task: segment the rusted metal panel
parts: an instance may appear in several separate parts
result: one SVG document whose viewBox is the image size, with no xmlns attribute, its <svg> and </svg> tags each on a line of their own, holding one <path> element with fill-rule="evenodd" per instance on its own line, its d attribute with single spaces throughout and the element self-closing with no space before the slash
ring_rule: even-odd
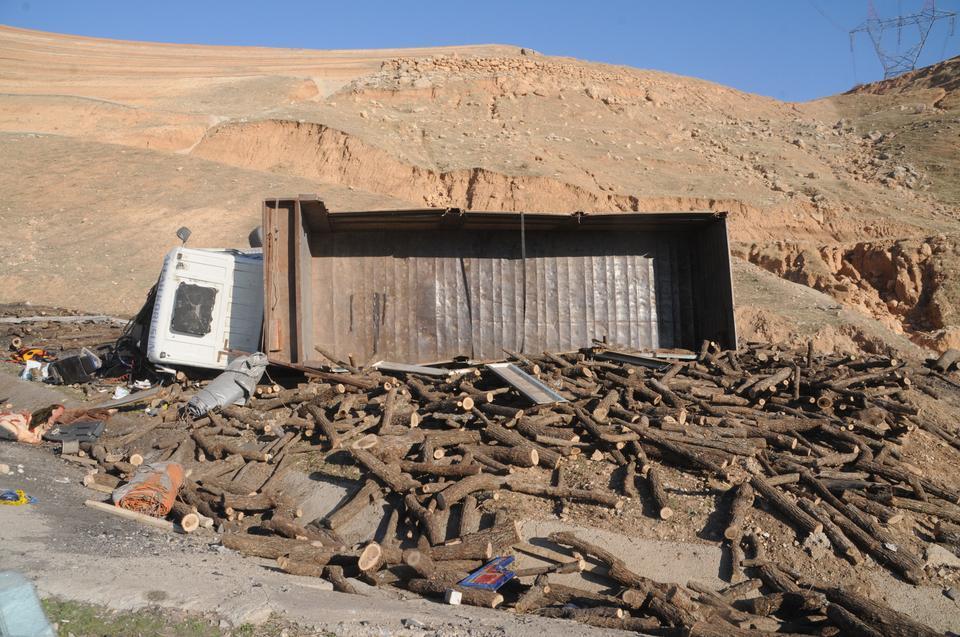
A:
<svg viewBox="0 0 960 637">
<path fill-rule="evenodd" d="M 639 350 L 697 347 L 704 337 L 728 347 L 736 345 L 725 216 L 717 213 L 607 213 L 563 215 L 437 210 L 330 212 L 315 198 L 265 201 L 265 346 L 272 358 L 303 365 L 319 362 L 314 345 L 363 363 L 384 359 L 415 363 L 465 357 L 481 360 L 502 358 L 502 348 L 526 352 L 563 351 L 589 346 L 594 338 Z"/>
</svg>

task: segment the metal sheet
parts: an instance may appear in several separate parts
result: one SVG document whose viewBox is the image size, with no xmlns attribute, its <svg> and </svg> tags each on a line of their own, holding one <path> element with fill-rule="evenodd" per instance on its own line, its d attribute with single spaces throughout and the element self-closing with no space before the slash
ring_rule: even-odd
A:
<svg viewBox="0 0 960 637">
<path fill-rule="evenodd" d="M 633 354 L 609 351 L 595 353 L 594 357 L 600 360 L 605 360 L 617 362 L 659 370 L 664 370 L 669 368 L 672 364 L 652 355 L 650 356 L 639 354 Z"/>
<path fill-rule="evenodd" d="M 709 338 L 727 346 L 735 339 L 724 216 L 713 213 L 668 213 L 564 215 L 524 214 L 526 250 L 521 249 L 520 214 L 424 210 L 380 212 L 327 212 L 321 201 L 267 200 L 264 213 L 267 310 L 264 335 L 270 357 L 310 366 L 314 344 L 362 363 L 386 358 L 410 363 L 457 358 L 499 360 L 504 348 L 522 352 L 565 351 L 591 346 L 593 339 L 608 339 L 631 349 L 698 348 L 700 339 Z"/>
<path fill-rule="evenodd" d="M 394 372 L 417 374 L 436 377 L 444 377 L 454 375 L 456 371 L 442 368 L 419 365 L 407 364 L 384 361 L 378 361 L 371 366 L 379 370 Z"/>
<path fill-rule="evenodd" d="M 535 377 L 528 374 L 513 363 L 493 363 L 484 366 L 535 404 L 539 405 L 563 402 L 568 402 L 565 398 Z"/>
</svg>

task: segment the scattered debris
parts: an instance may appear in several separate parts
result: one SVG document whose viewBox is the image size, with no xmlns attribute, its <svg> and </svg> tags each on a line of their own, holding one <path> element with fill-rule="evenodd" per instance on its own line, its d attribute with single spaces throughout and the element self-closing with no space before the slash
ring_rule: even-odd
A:
<svg viewBox="0 0 960 637">
<path fill-rule="evenodd" d="M 0 433 L 6 437 L 21 443 L 36 444 L 40 443 L 45 432 L 52 426 L 52 422 L 44 421 L 31 424 L 34 416 L 28 412 L 17 413 L 13 412 L 0 412 Z"/>
<path fill-rule="evenodd" d="M 48 622 L 32 583 L 19 573 L 14 571 L 0 571 L 0 627 L 5 635 L 29 635 L 33 637 L 55 637 L 56 634 Z"/>
<path fill-rule="evenodd" d="M 174 524 L 166 520 L 160 519 L 134 511 L 128 510 L 109 503 L 91 500 L 87 500 L 83 503 L 88 507 L 119 517 L 132 520 L 170 532 L 175 530 Z"/>
<path fill-rule="evenodd" d="M 960 558 L 952 552 L 945 548 L 937 544 L 930 544 L 926 550 L 926 559 L 925 566 L 935 568 L 941 567 L 956 568 L 960 568 Z"/>
<path fill-rule="evenodd" d="M 17 506 L 27 504 L 36 504 L 37 500 L 32 496 L 27 495 L 23 490 L 19 489 L 15 490 L 6 490 L 0 491 L 0 505 L 4 505 Z"/>
<path fill-rule="evenodd" d="M 514 560 L 514 556 L 503 556 L 495 558 L 460 581 L 457 585 L 478 589 L 496 591 L 515 576 L 515 572 L 510 568 Z"/>
<path fill-rule="evenodd" d="M 69 385 L 86 382 L 92 379 L 94 375 L 103 365 L 103 361 L 94 353 L 86 348 L 82 348 L 79 354 L 59 359 L 47 366 L 47 375 L 52 383 Z"/>
<path fill-rule="evenodd" d="M 356 591 L 351 576 L 374 586 L 392 585 L 448 602 L 515 609 L 616 628 L 733 635 L 742 627 L 775 620 L 799 635 L 819 631 L 816 616 L 845 631 L 855 620 L 881 633 L 887 625 L 907 626 L 916 635 L 934 634 L 909 618 L 844 590 L 831 588 L 764 558 L 754 530 L 743 523 L 751 506 L 761 506 L 795 528 L 805 548 L 818 555 L 831 551 L 857 565 L 866 553 L 903 580 L 917 583 L 925 565 L 910 547 L 898 542 L 878 520 L 892 520 L 904 510 L 960 520 L 955 491 L 901 460 L 897 444 L 919 427 L 960 450 L 960 438 L 923 420 L 911 396 L 939 380 L 922 367 L 886 357 L 814 356 L 812 350 L 789 352 L 756 343 L 734 353 L 705 342 L 698 354 L 618 352 L 603 344 L 579 352 L 512 355 L 510 363 L 564 400 L 542 405 L 483 365 L 440 375 L 394 364 L 366 368 L 331 360 L 339 372 L 304 368 L 307 381 L 286 389 L 274 384 L 247 387 L 246 406 L 212 403 L 203 416 L 192 416 L 188 404 L 218 381 L 182 381 L 167 395 L 168 407 L 136 428 L 80 445 L 99 466 L 83 483 L 112 490 L 139 475 L 134 456 L 145 464 L 174 462 L 191 471 L 169 513 L 178 524 L 93 501 L 89 506 L 174 530 L 217 526 L 224 548 L 275 561 L 284 572 L 328 579 L 338 591 Z M 566 503 L 579 502 L 616 512 L 625 500 L 649 492 L 656 519 L 667 520 L 676 509 L 662 469 L 669 466 L 729 486 L 724 537 L 734 565 L 733 582 L 754 574 L 761 583 L 761 600 L 727 599 L 692 582 L 686 588 L 641 577 L 619 556 L 575 533 L 555 533 L 545 538 L 568 553 L 524 542 L 516 519 L 499 506 L 508 492 Z M 361 471 L 357 490 L 334 510 L 313 521 L 302 521 L 298 506 L 279 486 L 284 475 L 306 454 L 348 457 Z M 591 455 L 620 468 L 616 488 L 575 488 L 550 480 L 550 474 Z M 519 550 L 547 561 L 545 566 L 511 571 L 496 591 L 472 588 L 470 577 L 497 555 L 510 562 Z M 338 532 L 366 509 L 386 503 L 388 512 L 378 535 L 359 545 L 345 545 Z M 616 596 L 594 593 L 553 582 L 551 574 L 583 571 L 586 559 L 599 563 Z M 938 541 L 948 542 L 956 528 L 938 525 Z"/>
<path fill-rule="evenodd" d="M 222 373 L 189 401 L 187 409 L 194 418 L 204 416 L 209 410 L 229 405 L 243 405 L 254 392 L 257 384 L 264 373 L 268 362 L 265 354 L 257 353 L 235 359 Z"/>
<path fill-rule="evenodd" d="M 160 462 L 141 465 L 131 479 L 125 484 L 114 491 L 112 497 L 118 507 L 157 517 L 165 517 L 171 510 L 184 480 L 183 466 L 172 462 Z"/>
</svg>

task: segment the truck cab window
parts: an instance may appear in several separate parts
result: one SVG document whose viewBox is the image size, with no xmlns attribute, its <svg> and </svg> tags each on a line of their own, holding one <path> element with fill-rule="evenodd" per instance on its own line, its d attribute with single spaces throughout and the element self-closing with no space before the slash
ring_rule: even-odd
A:
<svg viewBox="0 0 960 637">
<path fill-rule="evenodd" d="M 211 332 L 213 310 L 218 290 L 214 288 L 187 283 L 180 283 L 175 294 L 174 303 L 170 326 L 171 331 L 196 336 L 203 336 Z"/>
</svg>

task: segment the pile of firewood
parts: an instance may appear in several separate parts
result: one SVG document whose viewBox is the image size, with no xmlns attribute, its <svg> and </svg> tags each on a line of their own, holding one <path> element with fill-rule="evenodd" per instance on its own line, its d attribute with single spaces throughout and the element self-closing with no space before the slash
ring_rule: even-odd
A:
<svg viewBox="0 0 960 637">
<path fill-rule="evenodd" d="M 908 512 L 929 517 L 937 542 L 960 548 L 960 509 L 957 491 L 902 459 L 901 442 L 919 427 L 960 450 L 960 434 L 937 427 L 921 416 L 914 400 L 919 391 L 937 399 L 958 388 L 950 376 L 886 357 L 815 356 L 756 344 L 734 353 L 705 343 L 698 355 L 653 358 L 618 354 L 602 346 L 570 354 L 509 355 L 516 365 L 567 399 L 538 407 L 482 367 L 453 370 L 442 376 L 380 371 L 331 360 L 331 371 L 314 370 L 296 387 L 261 386 L 245 407 L 231 406 L 189 422 L 178 408 L 194 386 L 187 381 L 167 398 L 172 406 L 149 422 L 87 448 L 99 467 L 86 483 L 106 491 L 132 475 L 140 461 L 175 460 L 191 471 L 173 515 L 219 528 L 224 547 L 274 560 L 289 573 L 328 578 L 339 591 L 356 592 L 348 577 L 439 598 L 458 592 L 462 603 L 498 607 L 661 635 L 761 635 L 754 627 L 779 627 L 800 635 L 933 635 L 937 633 L 850 591 L 819 587 L 785 566 L 766 560 L 757 538 L 743 525 L 749 508 L 762 504 L 801 535 L 822 534 L 838 555 L 857 565 L 868 555 L 902 579 L 916 584 L 922 576 L 923 563 L 908 547 L 896 544 L 887 527 Z M 666 466 L 731 483 L 723 537 L 733 556 L 732 586 L 720 591 L 660 583 L 634 573 L 621 558 L 571 533 L 551 534 L 554 550 L 522 541 L 518 522 L 497 506 L 506 491 L 618 509 L 626 498 L 649 497 L 658 518 L 669 519 L 675 510 L 662 467 Z M 282 477 L 305 454 L 348 455 L 361 472 L 360 486 L 345 503 L 316 521 L 302 521 L 296 503 L 282 493 Z M 491 557 L 519 552 L 535 556 L 549 565 L 519 570 L 516 578 L 496 592 L 460 586 L 458 582 Z M 576 488 L 564 485 L 563 470 L 585 455 L 618 465 L 620 491 Z M 337 533 L 360 513 L 386 503 L 388 514 L 377 537 L 359 545 L 346 545 Z M 589 562 L 599 564 L 615 595 L 590 592 L 551 581 L 550 574 L 582 571 Z"/>
<path fill-rule="evenodd" d="M 123 332 L 124 324 L 118 320 L 102 317 L 68 316 L 55 311 L 53 316 L 40 315 L 38 310 L 25 311 L 21 308 L 19 314 L 29 314 L 29 316 L 18 316 L 9 310 L 9 306 L 0 306 L 0 347 L 12 355 L 24 348 L 42 348 L 53 355 L 87 346 L 116 342 Z"/>
</svg>

